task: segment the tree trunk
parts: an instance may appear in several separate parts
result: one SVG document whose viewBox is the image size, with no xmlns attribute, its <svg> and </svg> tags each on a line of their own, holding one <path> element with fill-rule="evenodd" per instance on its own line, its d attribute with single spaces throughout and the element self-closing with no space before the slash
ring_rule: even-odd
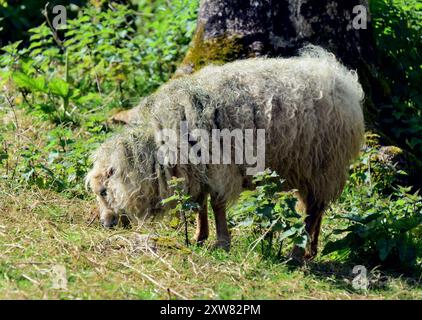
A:
<svg viewBox="0 0 422 320">
<path fill-rule="evenodd" d="M 218 64 L 243 58 L 262 56 L 282 56 L 286 57 L 295 55 L 300 48 L 309 43 L 322 46 L 332 52 L 347 66 L 358 71 L 366 93 L 372 99 L 367 99 L 369 115 L 374 118 L 373 100 L 388 94 L 388 90 L 379 90 L 374 95 L 372 91 L 384 88 L 373 76 L 376 72 L 376 59 L 370 21 L 367 21 L 367 29 L 354 29 L 352 20 L 358 15 L 352 12 L 354 7 L 360 5 L 366 7 L 368 20 L 370 18 L 367 0 L 354 0 L 344 1 L 322 0 L 315 1 L 299 0 L 202 0 L 198 18 L 197 29 L 190 48 L 176 75 L 193 72 L 210 63 Z"/>
<path fill-rule="evenodd" d="M 401 145 L 389 137 L 378 123 L 377 106 L 391 103 L 391 93 L 388 85 L 377 68 L 377 58 L 370 17 L 368 0 L 350 0 L 346 1 L 328 0 L 201 0 L 196 32 L 186 56 L 176 72 L 175 77 L 191 73 L 210 63 L 220 64 L 238 59 L 261 56 L 294 56 L 303 45 L 310 43 L 321 46 L 333 53 L 348 67 L 357 70 L 366 95 L 364 109 L 367 126 L 381 135 L 384 144 Z M 414 174 L 409 175 L 409 183 L 420 184 L 422 168 L 421 162 L 409 152 L 405 152 L 402 162 L 404 169 Z M 358 26 L 364 26 L 360 9 L 366 9 L 367 19 L 366 29 Z"/>
</svg>

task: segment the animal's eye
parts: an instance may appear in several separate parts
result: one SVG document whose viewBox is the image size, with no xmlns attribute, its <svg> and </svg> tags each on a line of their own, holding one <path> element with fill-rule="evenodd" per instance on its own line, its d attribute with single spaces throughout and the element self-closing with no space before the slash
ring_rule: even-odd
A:
<svg viewBox="0 0 422 320">
<path fill-rule="evenodd" d="M 105 188 L 101 188 L 100 191 L 100 196 L 105 197 L 107 196 L 107 189 Z"/>
<path fill-rule="evenodd" d="M 106 177 L 109 178 L 114 174 L 114 168 L 110 167 L 111 168 L 108 168 L 106 173 Z"/>
</svg>

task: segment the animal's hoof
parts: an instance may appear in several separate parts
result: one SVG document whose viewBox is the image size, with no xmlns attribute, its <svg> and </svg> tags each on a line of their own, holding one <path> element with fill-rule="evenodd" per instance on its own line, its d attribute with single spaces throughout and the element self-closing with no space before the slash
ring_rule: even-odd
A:
<svg viewBox="0 0 422 320">
<path fill-rule="evenodd" d="M 306 253 L 304 257 L 305 260 L 308 261 L 312 261 L 316 256 L 316 254 L 315 254 L 311 252 L 312 253 Z"/>
<path fill-rule="evenodd" d="M 195 235 L 194 240 L 198 246 L 203 246 L 208 238 L 208 235 L 204 235 L 199 234 Z"/>
<path fill-rule="evenodd" d="M 201 246 L 201 247 L 205 244 L 206 240 L 207 239 L 199 239 L 195 238 L 195 243 L 197 246 Z"/>
<path fill-rule="evenodd" d="M 214 243 L 213 248 L 214 249 L 222 249 L 228 252 L 230 249 L 231 243 L 230 245 L 230 240 L 218 240 Z"/>
</svg>

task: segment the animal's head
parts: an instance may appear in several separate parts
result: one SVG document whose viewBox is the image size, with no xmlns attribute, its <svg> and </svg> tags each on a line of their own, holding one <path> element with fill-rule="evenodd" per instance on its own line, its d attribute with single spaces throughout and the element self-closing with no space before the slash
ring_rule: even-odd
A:
<svg viewBox="0 0 422 320">
<path fill-rule="evenodd" d="M 90 187 L 92 191 L 96 196 L 99 207 L 100 217 L 100 221 L 103 226 L 109 228 L 113 227 L 117 225 L 119 216 L 113 206 L 109 193 L 110 191 L 108 187 L 110 179 L 114 173 L 113 167 L 105 168 L 96 164 L 92 170 L 88 174 L 86 178 L 86 185 Z"/>
<path fill-rule="evenodd" d="M 132 220 L 143 219 L 152 213 L 157 209 L 158 198 L 158 190 L 157 179 L 155 173 L 154 149 L 152 144 L 153 140 L 149 139 L 149 137 L 136 131 L 130 131 L 119 135 L 105 142 L 95 153 L 93 167 L 86 177 L 86 186 L 89 187 L 96 196 L 99 207 L 100 216 L 100 220 L 103 226 L 109 228 L 116 226 L 122 217 L 126 217 Z"/>
</svg>

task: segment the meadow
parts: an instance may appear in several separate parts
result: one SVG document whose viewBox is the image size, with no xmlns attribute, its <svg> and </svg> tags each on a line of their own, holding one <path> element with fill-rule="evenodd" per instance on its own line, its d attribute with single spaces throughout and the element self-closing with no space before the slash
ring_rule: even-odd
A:
<svg viewBox="0 0 422 320">
<path fill-rule="evenodd" d="M 229 210 L 229 223 L 233 241 L 231 252 L 211 249 L 214 231 L 210 229 L 211 239 L 204 246 L 186 245 L 184 224 L 177 210 L 163 219 L 128 228 L 104 229 L 95 218 L 96 199 L 84 188 L 84 178 L 92 163 L 90 155 L 103 141 L 124 127 L 109 120 L 113 115 L 136 105 L 140 100 L 170 79 L 187 50 L 196 25 L 198 2 L 185 0 L 163 1 L 138 0 L 133 6 L 115 4 L 105 5 L 93 1 L 80 8 L 68 21 L 65 29 L 53 33 L 47 21 L 27 31 L 20 41 L 0 46 L 0 299 L 422 299 L 422 199 L 417 186 L 403 185 L 407 174 L 396 165 L 402 151 L 399 147 L 382 145 L 378 134 L 368 131 L 360 157 L 350 166 L 350 178 L 341 197 L 329 207 L 324 217 L 319 254 L 315 260 L 300 264 L 289 258 L 290 248 L 304 240 L 301 213 L 296 211 L 293 194 L 279 192 L 280 177 L 268 172 L 256 178 L 257 189 L 244 193 L 237 204 Z M 377 43 L 387 70 L 386 79 L 394 84 L 396 98 L 391 110 L 383 110 L 385 123 L 391 123 L 392 132 L 419 156 L 422 147 L 420 89 L 420 57 L 414 49 L 420 47 L 421 4 L 416 1 L 378 0 L 371 2 Z M 410 84 L 405 87 L 394 82 L 398 58 L 402 61 L 400 71 Z M 194 236 L 194 218 L 192 212 L 187 212 L 188 239 Z M 7 2 L 0 1 L 1 12 L 10 12 Z M 180 195 L 180 204 L 189 202 L 188 195 Z M 8 31 L 3 23 L 0 17 L 0 32 Z"/>
</svg>

